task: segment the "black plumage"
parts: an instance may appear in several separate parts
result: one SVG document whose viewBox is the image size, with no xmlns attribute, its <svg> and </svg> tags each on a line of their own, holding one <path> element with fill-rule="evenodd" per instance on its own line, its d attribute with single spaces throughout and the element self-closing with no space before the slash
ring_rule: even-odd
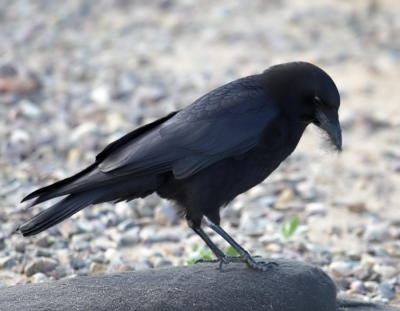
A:
<svg viewBox="0 0 400 311">
<path fill-rule="evenodd" d="M 155 192 L 162 197 L 175 201 L 183 210 L 190 226 L 210 247 L 222 264 L 231 260 L 220 251 L 201 228 L 202 219 L 239 251 L 241 259 L 253 267 L 263 269 L 266 265 L 255 262 L 247 252 L 221 229 L 219 210 L 237 196 L 263 181 L 296 147 L 305 129 L 312 122 L 326 132 L 337 149 L 341 150 L 341 132 L 338 117 L 340 98 L 337 88 L 331 78 L 317 66 L 302 61 L 272 66 L 262 73 L 233 81 L 210 92 L 183 109 L 139 128 L 107 146 L 96 158 L 95 163 L 77 174 L 31 193 L 23 201 L 35 198 L 32 205 L 60 196 L 68 195 L 64 199 L 40 213 L 18 228 L 26 236 L 36 234 L 60 222 L 88 205 L 109 201 L 132 200 Z"/>
</svg>

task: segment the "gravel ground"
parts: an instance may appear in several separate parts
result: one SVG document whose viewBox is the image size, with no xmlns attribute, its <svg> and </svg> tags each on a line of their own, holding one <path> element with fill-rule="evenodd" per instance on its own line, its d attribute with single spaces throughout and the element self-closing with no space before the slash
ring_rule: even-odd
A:
<svg viewBox="0 0 400 311">
<path fill-rule="evenodd" d="M 320 266 L 334 278 L 342 292 L 357 298 L 400 305 L 400 218 L 398 212 L 400 196 L 400 109 L 397 92 L 400 75 L 400 1 L 317 1 L 273 0 L 269 1 L 153 0 L 144 2 L 119 0 L 85 1 L 14 1 L 0 0 L 0 42 L 0 199 L 0 286 L 66 278 L 79 275 L 187 264 L 190 259 L 201 255 L 202 242 L 175 213 L 171 204 L 154 196 L 128 203 L 103 204 L 86 209 L 63 223 L 35 237 L 23 238 L 14 232 L 16 226 L 47 205 L 28 209 L 18 203 L 29 192 L 73 173 L 90 163 L 106 144 L 139 125 L 162 116 L 174 109 L 187 105 L 207 91 L 236 78 L 262 71 L 272 64 L 295 60 L 306 60 L 322 66 L 336 81 L 342 96 L 341 118 L 345 150 L 339 155 L 326 148 L 323 137 L 314 127 L 308 129 L 294 154 L 265 182 L 242 195 L 223 211 L 223 227 L 254 254 L 303 260 Z M 281 227 L 295 216 L 299 217 L 300 225 L 288 240 L 283 237 Z M 215 236 L 216 243 L 225 248 L 225 244 Z"/>
</svg>

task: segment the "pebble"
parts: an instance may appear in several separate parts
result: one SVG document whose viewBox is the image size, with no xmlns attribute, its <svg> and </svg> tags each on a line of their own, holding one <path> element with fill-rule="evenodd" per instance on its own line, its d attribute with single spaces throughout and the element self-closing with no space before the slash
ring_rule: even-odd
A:
<svg viewBox="0 0 400 311">
<path fill-rule="evenodd" d="M 163 225 L 169 225 L 176 224 L 179 219 L 179 215 L 178 217 L 176 210 L 170 205 L 168 204 L 161 204 L 155 208 L 154 217 L 155 221 Z"/>
<path fill-rule="evenodd" d="M 385 281 L 384 281 L 378 285 L 378 293 L 384 298 L 390 300 L 394 298 L 395 298 L 395 294 L 393 290 L 393 286 L 387 282 Z"/>
<path fill-rule="evenodd" d="M 400 270 L 392 266 L 384 265 L 375 265 L 374 267 L 374 271 L 379 274 L 385 279 L 387 279 L 400 275 Z"/>
<path fill-rule="evenodd" d="M 35 255 L 37 257 L 52 257 L 53 255 L 53 251 L 45 249 L 40 248 L 36 250 Z"/>
<path fill-rule="evenodd" d="M 89 269 L 91 274 L 95 274 L 102 273 L 106 272 L 107 269 L 105 265 L 100 263 L 92 262 Z"/>
<path fill-rule="evenodd" d="M 352 269 L 353 271 L 354 264 L 349 262 L 334 262 L 330 264 L 329 269 L 329 270 L 333 277 L 338 278 L 346 277 L 352 274 Z"/>
<path fill-rule="evenodd" d="M 119 235 L 118 234 L 117 242 L 119 247 L 124 247 L 133 245 L 139 242 L 140 241 L 140 237 L 139 232 L 140 234 L 140 228 L 138 227 L 133 227 L 127 231 Z"/>
<path fill-rule="evenodd" d="M 53 270 L 57 267 L 58 263 L 56 260 L 48 258 L 36 258 L 38 259 L 34 259 L 27 264 L 24 269 L 25 275 L 30 276 L 34 275 L 34 274 L 39 272 L 47 274 Z"/>
<path fill-rule="evenodd" d="M 0 258 L 0 269 L 9 269 L 17 265 L 18 262 L 17 259 L 11 256 L 7 256 L 7 257 Z"/>
<path fill-rule="evenodd" d="M 390 235 L 389 231 L 388 230 L 384 228 L 368 227 L 366 231 L 364 232 L 363 239 L 368 242 L 374 242 L 376 243 L 381 242 L 387 239 Z"/>
<path fill-rule="evenodd" d="M 48 278 L 44 273 L 38 272 L 34 274 L 33 274 L 30 279 L 32 283 L 40 283 L 48 281 Z"/>
<path fill-rule="evenodd" d="M 83 259 L 75 257 L 71 257 L 70 260 L 70 265 L 74 270 L 78 270 L 84 268 L 86 266 L 86 262 Z"/>
</svg>

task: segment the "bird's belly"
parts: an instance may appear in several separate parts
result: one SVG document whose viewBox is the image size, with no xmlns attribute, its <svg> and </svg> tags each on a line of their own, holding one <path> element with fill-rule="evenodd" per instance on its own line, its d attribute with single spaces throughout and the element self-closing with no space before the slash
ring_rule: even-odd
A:
<svg viewBox="0 0 400 311">
<path fill-rule="evenodd" d="M 274 171 L 285 158 L 282 154 L 273 152 L 266 154 L 259 153 L 255 149 L 254 152 L 249 152 L 240 157 L 235 157 L 222 160 L 185 179 L 177 180 L 171 174 L 157 192 L 162 197 L 176 201 L 181 206 L 188 212 L 193 213 L 207 214 L 211 211 L 219 210 L 221 206 L 225 205 L 231 201 L 238 195 L 261 183 L 270 173 Z"/>
</svg>

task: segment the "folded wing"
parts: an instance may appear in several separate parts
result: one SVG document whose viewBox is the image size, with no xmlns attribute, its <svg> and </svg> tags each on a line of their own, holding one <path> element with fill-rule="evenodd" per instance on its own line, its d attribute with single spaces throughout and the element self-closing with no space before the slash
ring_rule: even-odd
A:
<svg viewBox="0 0 400 311">
<path fill-rule="evenodd" d="M 101 171 L 108 174 L 117 175 L 155 174 L 172 171 L 175 177 L 179 179 L 189 177 L 204 168 L 224 158 L 241 154 L 249 150 L 257 144 L 263 131 L 278 116 L 278 111 L 272 99 L 266 92 L 260 83 L 258 76 L 251 76 L 230 83 L 210 92 L 144 135 L 126 143 L 121 147 L 106 156 L 98 166 Z"/>
</svg>

